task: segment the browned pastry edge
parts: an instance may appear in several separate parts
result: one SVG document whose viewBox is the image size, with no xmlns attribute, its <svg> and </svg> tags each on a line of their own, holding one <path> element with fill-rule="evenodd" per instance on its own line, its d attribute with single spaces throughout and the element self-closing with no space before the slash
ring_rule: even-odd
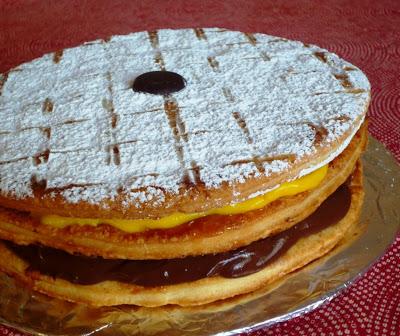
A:
<svg viewBox="0 0 400 336">
<path fill-rule="evenodd" d="M 309 215 L 340 185 L 346 180 L 351 173 L 356 162 L 366 145 L 367 135 L 366 127 L 363 127 L 356 135 L 346 149 L 331 163 L 326 177 L 319 187 L 313 190 L 289 197 L 285 197 L 271 203 L 264 208 L 243 214 L 227 216 L 208 216 L 177 227 L 172 229 L 158 230 L 151 230 L 139 233 L 129 234 L 107 225 L 101 225 L 97 227 L 75 225 L 63 229 L 59 229 L 44 225 L 27 213 L 22 213 L 7 209 L 0 209 L 0 238 L 13 241 L 20 244 L 40 243 L 44 245 L 65 250 L 72 253 L 77 252 L 87 255 L 96 255 L 108 258 L 131 259 L 155 259 L 174 258 L 193 255 L 221 252 L 247 245 L 251 242 L 268 236 L 289 228 Z"/>
<path fill-rule="evenodd" d="M 43 214 L 54 214 L 62 216 L 94 218 L 158 218 L 175 212 L 194 213 L 228 205 L 233 201 L 238 202 L 245 200 L 254 193 L 260 190 L 268 190 L 286 181 L 296 178 L 302 170 L 318 165 L 336 151 L 360 124 L 366 113 L 369 104 L 367 100 L 363 113 L 354 122 L 351 128 L 335 141 L 329 141 L 317 135 L 319 131 L 315 130 L 316 151 L 311 155 L 305 156 L 293 162 L 289 162 L 288 169 L 268 176 L 262 175 L 247 178 L 245 183 L 233 182 L 224 184 L 219 188 L 210 189 L 201 184 L 183 184 L 179 193 L 173 194 L 163 191 L 165 195 L 165 201 L 157 204 L 151 201 L 131 204 L 123 192 L 113 199 L 107 199 L 99 203 L 93 204 L 82 201 L 75 203 L 67 202 L 62 195 L 62 190 L 51 190 L 50 194 L 43 190 L 37 190 L 35 197 L 27 197 L 23 199 L 17 199 L 10 195 L 6 195 L 0 191 L 0 205 L 4 207 Z M 146 191 L 145 187 L 134 191 Z M 282 159 L 278 157 L 270 160 Z M 240 195 L 239 199 L 235 195 Z"/>
<path fill-rule="evenodd" d="M 109 281 L 87 286 L 72 284 L 64 280 L 56 279 L 34 272 L 25 272 L 28 265 L 0 244 L 0 269 L 37 291 L 66 300 L 98 306 L 109 305 L 132 304 L 150 307 L 171 304 L 187 306 L 204 304 L 257 290 L 293 271 L 300 268 L 330 251 L 346 234 L 349 228 L 358 221 L 364 194 L 362 184 L 362 175 L 361 164 L 357 164 L 350 186 L 352 196 L 350 209 L 344 218 L 336 224 L 308 237 L 301 239 L 294 245 L 281 257 L 259 272 L 241 278 L 229 279 L 219 277 L 207 278 L 192 282 L 175 285 L 149 288 Z"/>
</svg>

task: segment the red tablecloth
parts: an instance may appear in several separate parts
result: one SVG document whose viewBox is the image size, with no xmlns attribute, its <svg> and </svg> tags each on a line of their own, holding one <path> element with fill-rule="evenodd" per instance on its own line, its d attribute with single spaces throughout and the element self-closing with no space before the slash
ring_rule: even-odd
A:
<svg viewBox="0 0 400 336">
<path fill-rule="evenodd" d="M 372 84 L 372 102 L 369 112 L 371 134 L 383 142 L 400 161 L 400 0 L 306 1 L 200 1 L 157 0 L 137 1 L 109 0 L 5 1 L 0 2 L 0 72 L 48 52 L 67 47 L 75 46 L 83 42 L 116 34 L 123 34 L 135 31 L 167 27 L 222 27 L 246 31 L 268 33 L 322 46 L 338 54 L 359 67 L 367 74 Z M 400 334 L 400 236 L 381 260 L 364 276 L 330 303 L 308 314 L 254 333 L 251 335 L 363 335 L 396 336 Z M 0 335 L 20 335 L 19 333 L 0 326 Z"/>
</svg>

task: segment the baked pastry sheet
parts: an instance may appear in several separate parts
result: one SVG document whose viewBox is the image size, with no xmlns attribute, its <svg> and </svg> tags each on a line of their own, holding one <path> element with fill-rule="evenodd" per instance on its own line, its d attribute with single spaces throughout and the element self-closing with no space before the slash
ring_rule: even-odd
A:
<svg viewBox="0 0 400 336">
<path fill-rule="evenodd" d="M 171 306 L 160 308 L 144 308 L 133 306 L 124 306 L 97 308 L 90 308 L 84 305 L 74 304 L 50 298 L 21 287 L 13 280 L 4 275 L 0 276 L 0 322 L 28 332 L 41 333 L 45 335 L 113 335 L 117 334 L 142 335 L 179 335 L 189 332 L 193 335 L 215 334 L 251 330 L 293 317 L 313 309 L 330 300 L 367 270 L 370 265 L 383 253 L 399 230 L 400 210 L 397 203 L 400 190 L 400 170 L 398 165 L 381 144 L 371 138 L 367 150 L 363 157 L 365 200 L 359 224 L 338 247 L 327 256 L 275 283 L 253 294 L 198 307 L 186 308 Z"/>
</svg>

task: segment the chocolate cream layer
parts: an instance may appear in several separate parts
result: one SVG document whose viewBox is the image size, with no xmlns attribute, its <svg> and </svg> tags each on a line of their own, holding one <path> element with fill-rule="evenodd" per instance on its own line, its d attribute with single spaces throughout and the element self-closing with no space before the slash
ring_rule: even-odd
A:
<svg viewBox="0 0 400 336">
<path fill-rule="evenodd" d="M 73 255 L 57 249 L 36 245 L 21 246 L 7 241 L 2 242 L 18 256 L 29 264 L 27 271 L 35 271 L 56 278 L 60 278 L 76 284 L 87 285 L 95 284 L 108 280 L 148 287 L 171 285 L 194 281 L 207 277 L 220 276 L 226 278 L 234 278 L 246 276 L 261 270 L 284 253 L 301 238 L 318 232 L 342 219 L 348 211 L 351 203 L 351 193 L 346 182 L 324 201 L 316 211 L 304 220 L 287 230 L 276 235 L 254 242 L 249 245 L 228 252 L 198 256 L 192 256 L 178 259 L 148 260 L 105 259 L 100 257 L 89 257 L 81 255 Z"/>
</svg>

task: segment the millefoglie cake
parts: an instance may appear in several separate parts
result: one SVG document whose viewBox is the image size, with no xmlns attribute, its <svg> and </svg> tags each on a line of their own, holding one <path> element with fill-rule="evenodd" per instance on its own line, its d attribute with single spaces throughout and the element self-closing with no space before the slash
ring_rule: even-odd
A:
<svg viewBox="0 0 400 336">
<path fill-rule="evenodd" d="M 86 43 L 77 47 L 54 52 L 12 69 L 0 76 L 0 269 L 24 285 L 51 296 L 97 306 L 128 304 L 158 306 L 167 304 L 198 305 L 254 291 L 326 254 L 336 245 L 357 222 L 363 198 L 362 173 L 359 158 L 366 145 L 367 131 L 364 122 L 370 99 L 370 86 L 366 77 L 357 67 L 318 47 L 263 34 L 246 33 L 215 28 L 137 32 Z"/>
</svg>

